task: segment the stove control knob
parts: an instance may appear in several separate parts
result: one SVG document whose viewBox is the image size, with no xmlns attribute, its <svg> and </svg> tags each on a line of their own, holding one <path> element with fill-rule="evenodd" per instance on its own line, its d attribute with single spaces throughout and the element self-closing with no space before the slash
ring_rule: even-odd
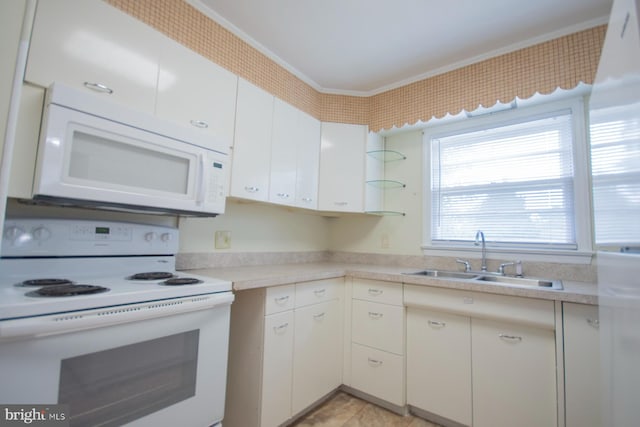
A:
<svg viewBox="0 0 640 427">
<path fill-rule="evenodd" d="M 167 242 L 171 240 L 172 239 L 172 235 L 169 233 L 163 233 L 160 237 L 162 241 L 163 242 Z"/>
<path fill-rule="evenodd" d="M 153 232 L 148 232 L 144 235 L 144 239 L 148 242 L 150 242 L 156 239 L 157 237 L 157 233 Z"/>
<path fill-rule="evenodd" d="M 40 226 L 35 228 L 32 230 L 32 235 L 34 239 L 35 240 L 40 242 L 48 240 L 51 236 L 51 231 L 45 227 L 44 226 Z"/>
<path fill-rule="evenodd" d="M 20 240 L 24 239 L 28 237 L 26 234 L 24 229 L 18 226 L 10 226 L 5 228 L 3 233 L 4 239 L 8 240 L 14 244 Z"/>
</svg>

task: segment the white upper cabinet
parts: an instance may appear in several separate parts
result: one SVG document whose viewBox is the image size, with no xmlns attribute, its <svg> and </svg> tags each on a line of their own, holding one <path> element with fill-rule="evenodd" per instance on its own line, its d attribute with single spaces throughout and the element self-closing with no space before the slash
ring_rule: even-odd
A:
<svg viewBox="0 0 640 427">
<path fill-rule="evenodd" d="M 260 201 L 268 201 L 268 195 L 270 172 L 271 144 L 271 138 L 273 118 L 274 97 L 265 91 L 243 79 L 239 79 L 236 112 L 235 132 L 230 196 Z"/>
<path fill-rule="evenodd" d="M 297 150 L 297 146 L 300 141 L 299 122 L 299 111 L 289 104 L 276 98 L 274 102 L 273 123 L 271 146 L 269 196 L 269 201 L 277 204 L 294 205 L 296 200 Z"/>
<path fill-rule="evenodd" d="M 225 146 L 225 153 L 233 143 L 237 85 L 237 76 L 169 38 L 164 38 L 160 51 L 158 83 L 157 88 L 156 115 L 183 125 L 196 128 L 216 139 Z M 211 149 L 220 149 L 213 142 Z"/>
<path fill-rule="evenodd" d="M 367 126 L 322 122 L 319 185 L 319 209 L 325 211 L 348 212 L 363 212 L 364 206 L 365 150 L 367 138 Z"/>
<path fill-rule="evenodd" d="M 320 155 L 320 143 L 321 125 L 320 121 L 309 115 L 300 111 L 298 115 L 298 135 L 296 178 L 296 206 L 309 209 L 317 209 L 318 205 L 318 182 Z"/>
<path fill-rule="evenodd" d="M 38 2 L 29 52 L 25 80 L 47 88 L 55 81 L 64 82 L 72 86 L 79 87 L 141 111 L 154 113 L 156 88 L 158 73 L 158 33 L 141 22 L 100 0 L 58 0 Z"/>
</svg>

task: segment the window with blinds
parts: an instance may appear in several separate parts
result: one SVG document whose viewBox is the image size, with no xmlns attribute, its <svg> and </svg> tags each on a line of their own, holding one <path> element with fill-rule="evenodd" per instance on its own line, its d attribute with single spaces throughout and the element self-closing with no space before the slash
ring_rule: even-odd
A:
<svg viewBox="0 0 640 427">
<path fill-rule="evenodd" d="M 596 244 L 603 246 L 637 246 L 640 241 L 640 105 L 636 105 L 634 109 L 628 106 L 592 111 L 590 117 L 591 160 L 593 193 L 593 202 Z"/>
<path fill-rule="evenodd" d="M 576 249 L 574 202 L 573 126 L 571 109 L 567 109 L 499 124 L 494 121 L 479 128 L 431 137 L 431 245 L 444 245 L 473 241 L 477 230 L 482 230 L 489 242 L 496 246 L 539 247 L 553 249 Z"/>
</svg>

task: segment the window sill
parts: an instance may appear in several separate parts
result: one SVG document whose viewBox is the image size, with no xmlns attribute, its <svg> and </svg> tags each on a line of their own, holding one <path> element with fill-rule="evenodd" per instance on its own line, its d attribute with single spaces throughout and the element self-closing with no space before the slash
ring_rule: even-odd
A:
<svg viewBox="0 0 640 427">
<path fill-rule="evenodd" d="M 512 248 L 487 248 L 487 259 L 511 260 L 579 264 L 587 265 L 591 263 L 594 253 L 581 251 L 569 250 L 550 250 L 534 249 Z M 463 247 L 423 245 L 421 248 L 424 255 L 432 256 L 455 257 L 467 259 L 481 259 L 481 249 L 476 247 L 472 248 Z"/>
</svg>

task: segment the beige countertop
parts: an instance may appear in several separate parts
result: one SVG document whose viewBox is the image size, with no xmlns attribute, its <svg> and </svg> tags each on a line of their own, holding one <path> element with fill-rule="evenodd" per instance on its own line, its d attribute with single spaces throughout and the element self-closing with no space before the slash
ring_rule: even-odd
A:
<svg viewBox="0 0 640 427">
<path fill-rule="evenodd" d="M 409 284 L 420 285 L 480 292 L 589 304 L 597 304 L 597 284 L 563 280 L 564 290 L 555 290 L 509 285 L 480 283 L 469 280 L 459 279 L 443 279 L 420 276 L 405 275 L 401 273 L 421 270 L 417 268 L 361 264 L 350 264 L 322 262 L 318 263 L 305 263 L 213 268 L 188 270 L 192 273 L 232 281 L 234 291 L 239 291 L 258 288 L 345 276 Z"/>
</svg>

